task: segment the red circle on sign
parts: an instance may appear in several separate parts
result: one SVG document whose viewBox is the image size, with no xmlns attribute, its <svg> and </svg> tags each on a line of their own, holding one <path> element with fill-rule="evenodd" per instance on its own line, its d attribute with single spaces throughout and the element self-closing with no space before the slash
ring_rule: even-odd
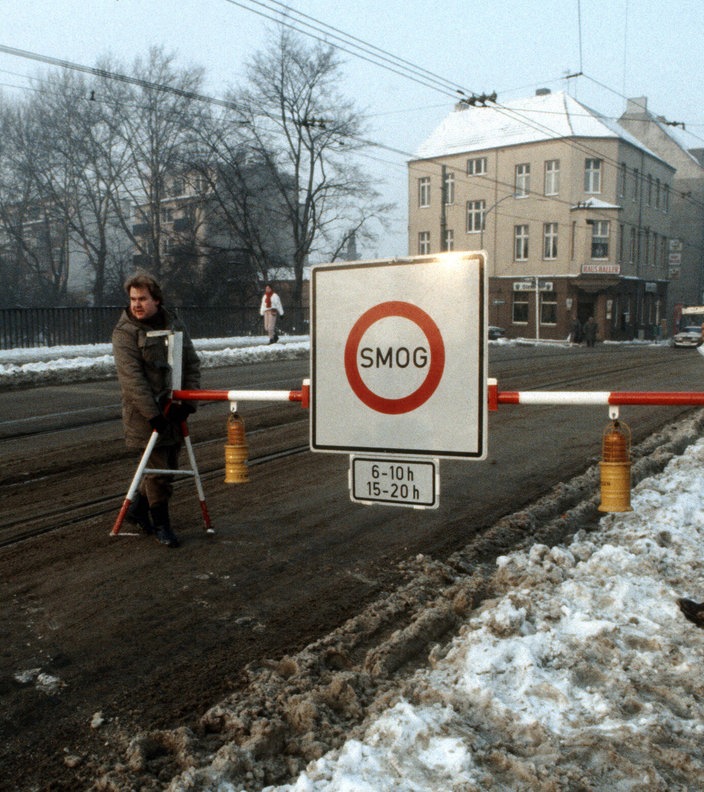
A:
<svg viewBox="0 0 704 792">
<path fill-rule="evenodd" d="M 364 404 L 378 412 L 389 414 L 402 414 L 418 408 L 430 398 L 440 383 L 445 366 L 445 349 L 441 334 L 436 324 L 428 314 L 417 306 L 401 301 L 388 301 L 375 306 L 365 312 L 353 326 L 346 343 L 344 355 L 344 362 L 347 378 L 353 391 Z M 423 332 L 429 343 L 431 358 L 429 369 L 425 379 L 415 391 L 402 398 L 392 399 L 380 396 L 367 387 L 359 373 L 357 365 L 357 352 L 362 338 L 371 325 L 380 320 L 392 316 L 402 317 L 415 323 Z"/>
</svg>

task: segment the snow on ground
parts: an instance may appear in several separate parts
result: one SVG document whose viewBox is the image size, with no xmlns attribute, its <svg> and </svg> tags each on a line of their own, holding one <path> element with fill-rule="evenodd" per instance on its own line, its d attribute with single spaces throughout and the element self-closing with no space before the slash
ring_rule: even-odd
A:
<svg viewBox="0 0 704 792">
<path fill-rule="evenodd" d="M 75 346 L 41 347 L 0 351 L 0 387 L 25 387 L 111 378 L 116 376 L 111 343 Z M 206 339 L 193 341 L 204 369 L 257 362 L 263 360 L 290 359 L 307 355 L 310 347 L 308 336 L 283 336 L 278 343 L 269 345 L 267 336 L 234 338 Z"/>
<path fill-rule="evenodd" d="M 496 596 L 473 612 L 451 643 L 432 652 L 427 667 L 416 673 L 388 709 L 374 716 L 340 748 L 314 761 L 293 783 L 265 789 L 269 792 L 477 792 L 488 790 L 571 790 L 700 790 L 704 788 L 704 632 L 684 619 L 675 602 L 681 595 L 704 601 L 704 439 L 670 462 L 661 475 L 643 480 L 632 493 L 633 512 L 603 516 L 596 531 L 580 532 L 568 546 L 550 548 L 539 544 L 499 559 L 494 577 Z M 0 377 L 22 377 L 28 366 L 47 371 L 88 359 L 105 368 L 112 364 L 108 344 L 92 348 L 45 350 L 32 365 L 27 350 L 0 353 Z M 196 342 L 206 367 L 209 361 L 259 359 L 286 351 L 302 356 L 308 349 L 308 338 L 297 338 L 269 347 L 263 339 Z M 239 792 L 212 767 L 207 772 L 211 792 Z M 190 789 L 185 777 L 171 785 L 173 791 Z"/>
<path fill-rule="evenodd" d="M 642 481 L 632 494 L 633 512 L 603 516 L 596 531 L 578 534 L 569 546 L 550 548 L 540 545 L 498 559 L 495 577 L 498 595 L 473 612 L 449 646 L 431 655 L 429 666 L 416 674 L 393 706 L 367 723 L 362 733 L 313 763 L 292 784 L 266 788 L 267 792 L 465 792 L 472 790 L 700 790 L 704 788 L 704 632 L 684 619 L 675 602 L 680 595 L 704 601 L 704 443 L 702 439 L 671 461 L 662 474 Z M 211 790 L 233 792 L 235 787 L 213 775 Z"/>
</svg>

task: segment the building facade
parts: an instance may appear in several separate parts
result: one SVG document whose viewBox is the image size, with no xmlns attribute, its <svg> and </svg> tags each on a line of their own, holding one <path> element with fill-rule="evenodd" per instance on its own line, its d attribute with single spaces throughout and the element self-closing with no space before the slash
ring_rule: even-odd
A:
<svg viewBox="0 0 704 792">
<path fill-rule="evenodd" d="M 593 315 L 600 339 L 651 338 L 665 332 L 673 167 L 619 125 L 603 117 L 563 93 L 538 92 L 536 96 L 499 107 L 459 106 L 421 146 L 416 158 L 409 162 L 409 251 L 410 255 L 455 250 L 487 250 L 489 277 L 489 323 L 505 327 L 511 336 L 563 340 Z"/>
<path fill-rule="evenodd" d="M 676 328 L 683 307 L 702 304 L 704 300 L 704 149 L 691 147 L 699 142 L 689 137 L 682 124 L 669 122 L 661 116 L 655 116 L 647 110 L 647 97 L 628 99 L 626 111 L 619 119 L 619 124 L 633 134 L 651 150 L 676 167 L 670 204 L 671 224 L 668 254 L 668 273 L 669 281 L 667 314 Z"/>
<path fill-rule="evenodd" d="M 181 299 L 210 300 L 247 304 L 258 294 L 263 281 L 285 279 L 290 273 L 294 245 L 289 223 L 285 222 L 285 205 L 267 170 L 256 166 L 240 166 L 239 170 L 223 168 L 212 170 L 194 169 L 168 175 L 164 180 L 163 191 L 157 206 L 146 204 L 136 207 L 133 230 L 136 251 L 133 258 L 134 266 L 151 268 L 156 261 L 170 292 Z M 217 293 L 213 293 L 213 283 L 218 285 Z"/>
</svg>

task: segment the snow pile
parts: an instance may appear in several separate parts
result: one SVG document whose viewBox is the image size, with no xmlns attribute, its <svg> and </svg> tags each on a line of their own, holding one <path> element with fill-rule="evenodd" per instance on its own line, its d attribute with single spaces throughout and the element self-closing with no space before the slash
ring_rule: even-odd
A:
<svg viewBox="0 0 704 792">
<path fill-rule="evenodd" d="M 686 621 L 675 604 L 678 595 L 704 599 L 703 561 L 704 535 L 704 441 L 698 442 L 670 463 L 662 475 L 644 480 L 632 494 L 633 513 L 604 516 L 596 532 L 580 532 L 569 546 L 552 548 L 538 544 L 526 551 L 499 558 L 495 577 L 497 596 L 473 612 L 447 650 L 432 654 L 430 667 L 415 674 L 396 704 L 367 725 L 359 735 L 316 761 L 292 784 L 265 788 L 267 792 L 436 792 L 440 790 L 678 790 L 701 789 L 704 776 L 704 631 Z M 227 792 L 241 789 L 215 777 L 210 789 Z"/>
<path fill-rule="evenodd" d="M 17 387 L 32 387 L 42 385 L 114 378 L 116 376 L 111 344 L 95 344 L 78 346 L 42 347 L 27 349 L 16 349 L 0 352 L 0 388 Z M 310 346 L 308 336 L 283 336 L 278 343 L 270 345 L 266 337 L 259 337 L 194 340 L 203 368 L 214 368 L 258 362 L 264 360 L 277 360 L 307 357 Z"/>
</svg>

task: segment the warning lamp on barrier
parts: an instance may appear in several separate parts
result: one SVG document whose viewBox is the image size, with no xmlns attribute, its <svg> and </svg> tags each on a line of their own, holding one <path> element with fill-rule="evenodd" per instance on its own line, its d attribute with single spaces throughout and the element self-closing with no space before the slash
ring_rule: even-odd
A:
<svg viewBox="0 0 704 792">
<path fill-rule="evenodd" d="M 249 477 L 247 465 L 248 447 L 245 436 L 245 427 L 244 422 L 237 412 L 233 410 L 228 417 L 227 430 L 227 442 L 225 446 L 225 483 L 245 483 L 249 481 Z"/>
<path fill-rule="evenodd" d="M 632 511 L 630 500 L 631 476 L 631 466 L 630 455 L 631 435 L 629 427 L 625 424 L 613 419 L 610 424 L 605 428 L 602 439 L 602 459 L 600 466 L 601 502 L 598 507 L 598 511 L 613 513 Z"/>
</svg>

